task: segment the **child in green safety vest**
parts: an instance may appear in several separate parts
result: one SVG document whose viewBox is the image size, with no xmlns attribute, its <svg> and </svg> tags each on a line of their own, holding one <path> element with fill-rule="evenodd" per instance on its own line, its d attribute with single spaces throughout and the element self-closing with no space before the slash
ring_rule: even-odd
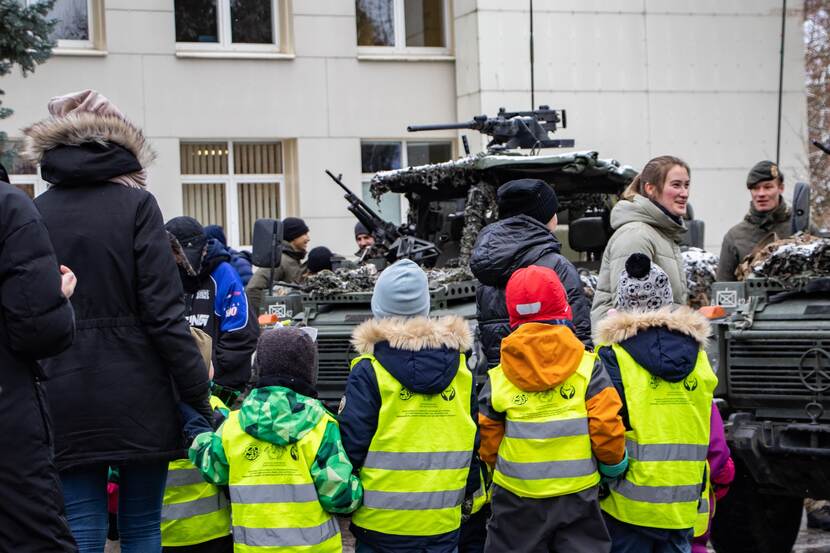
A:
<svg viewBox="0 0 830 553">
<path fill-rule="evenodd" d="M 702 513 L 704 520 L 708 509 L 708 497 L 704 492 L 709 475 L 705 465 L 709 451 L 713 392 L 718 381 L 703 350 L 710 331 L 709 321 L 700 313 L 686 306 L 672 306 L 673 295 L 667 274 L 644 254 L 635 253 L 626 260 L 615 298 L 615 310 L 597 325 L 598 356 L 618 391 L 624 404 L 621 413 L 625 425 L 629 467 L 623 478 L 609 486 L 609 495 L 600 502 L 612 540 L 612 553 L 631 553 L 645 551 L 656 553 L 687 553 L 691 551 L 692 530 Z"/>
<path fill-rule="evenodd" d="M 332 514 L 349 514 L 359 507 L 363 496 L 363 489 L 343 448 L 338 423 L 317 398 L 317 349 L 310 332 L 294 327 L 280 327 L 265 331 L 259 338 L 256 355 L 258 382 L 237 411 L 232 411 L 216 432 L 205 432 L 196 437 L 188 455 L 208 482 L 229 486 L 235 551 L 249 553 L 259 550 L 275 553 L 303 552 L 338 553 L 342 551 L 340 528 Z"/>
<path fill-rule="evenodd" d="M 604 369 L 595 363 L 595 355 L 585 349 L 572 328 L 572 309 L 556 272 L 550 268 L 532 265 L 513 272 L 504 293 L 512 331 L 501 343 L 499 364 L 488 372 L 488 379 L 479 395 L 481 439 L 480 457 L 493 467 L 492 516 L 487 527 L 485 553 L 499 553 L 509 551 L 561 551 L 571 553 L 607 553 L 612 545 L 599 507 L 599 485 L 602 479 L 614 479 L 623 473 L 627 464 L 623 426 L 619 415 L 620 399 Z"/>
<path fill-rule="evenodd" d="M 174 460 L 169 464 L 161 516 L 161 539 L 164 553 L 230 553 L 233 549 L 230 519 L 230 509 L 226 490 L 205 481 L 198 470 L 188 458 Z M 191 332 L 196 342 L 205 365 L 209 368 L 209 378 L 213 379 L 213 367 L 211 362 L 212 340 L 208 334 L 191 326 Z M 192 435 L 207 427 L 207 423 L 200 415 L 184 411 L 185 435 Z M 214 422 L 225 418 L 230 410 L 217 396 L 210 396 L 210 403 L 214 413 Z"/>
</svg>

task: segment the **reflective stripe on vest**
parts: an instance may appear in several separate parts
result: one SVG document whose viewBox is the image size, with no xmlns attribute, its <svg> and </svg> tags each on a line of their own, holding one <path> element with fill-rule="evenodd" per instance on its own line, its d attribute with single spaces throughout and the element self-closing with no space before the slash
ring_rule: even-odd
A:
<svg viewBox="0 0 830 553">
<path fill-rule="evenodd" d="M 585 397 L 593 370 L 595 355 L 585 352 L 576 371 L 559 386 L 542 392 L 526 392 L 514 385 L 505 375 L 500 365 L 489 371 L 493 408 L 506 415 L 505 434 L 499 448 L 493 479 L 500 487 L 522 497 L 545 498 L 574 493 L 596 485 L 600 479 L 592 452 L 589 433 L 588 416 Z"/>
<path fill-rule="evenodd" d="M 707 459 L 705 474 L 705 485 L 702 493 L 700 499 L 697 516 L 694 527 L 694 537 L 699 537 L 704 535 L 708 531 L 710 520 L 710 502 L 711 480 L 710 466 Z"/>
<path fill-rule="evenodd" d="M 230 535 L 230 507 L 224 492 L 214 485 L 204 481 L 198 469 L 188 459 L 181 459 L 169 463 L 162 508 L 161 519 L 162 545 L 168 547 L 195 545 L 225 536 Z M 226 409 L 225 404 L 211 395 L 210 402 L 213 409 Z"/>
<path fill-rule="evenodd" d="M 467 478 L 473 455 L 476 426 L 471 416 L 472 375 L 466 366 L 465 356 L 460 355 L 458 369 L 451 383 L 443 392 L 430 395 L 415 393 L 406 389 L 370 354 L 353 359 L 352 365 L 365 359 L 371 363 L 376 376 L 381 402 L 376 431 L 360 474 L 364 490 L 363 505 L 353 514 L 352 521 L 358 527 L 387 534 L 428 536 L 446 533 L 459 528 Z"/>
<path fill-rule="evenodd" d="M 671 383 L 653 375 L 641 366 L 618 344 L 613 347 L 618 362 L 625 392 L 631 430 L 626 432 L 626 445 L 629 455 L 629 467 L 623 479 L 611 484 L 609 496 L 601 500 L 602 509 L 615 518 L 629 524 L 667 529 L 686 529 L 695 526 L 701 501 L 705 460 L 708 449 L 712 395 L 717 382 L 704 351 L 700 351 L 693 371 L 681 382 Z"/>
<path fill-rule="evenodd" d="M 326 553 L 342 553 L 339 524 L 321 507 L 310 471 L 328 425 L 337 423 L 327 414 L 296 443 L 282 446 L 264 441 L 247 434 L 240 425 L 238 412 L 231 412 L 222 428 L 222 443 L 230 467 L 229 478 L 235 550 L 245 552 L 261 550 L 269 553 L 311 551 Z"/>
</svg>

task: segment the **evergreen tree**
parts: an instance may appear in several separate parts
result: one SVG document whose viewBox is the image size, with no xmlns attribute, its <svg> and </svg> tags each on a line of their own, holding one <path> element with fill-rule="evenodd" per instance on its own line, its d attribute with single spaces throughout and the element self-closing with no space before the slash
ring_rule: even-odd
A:
<svg viewBox="0 0 830 553">
<path fill-rule="evenodd" d="M 47 60 L 56 44 L 48 37 L 57 21 L 47 17 L 56 0 L 42 0 L 28 6 L 19 0 L 0 0 L 0 61 L 0 77 L 10 73 L 15 65 L 19 65 L 24 76 L 35 71 L 35 66 Z M 0 120 L 9 117 L 13 112 L 10 108 L 0 105 Z M 6 138 L 6 133 L 0 131 L 0 153 Z M 0 97 L 5 93 L 0 89 Z"/>
</svg>

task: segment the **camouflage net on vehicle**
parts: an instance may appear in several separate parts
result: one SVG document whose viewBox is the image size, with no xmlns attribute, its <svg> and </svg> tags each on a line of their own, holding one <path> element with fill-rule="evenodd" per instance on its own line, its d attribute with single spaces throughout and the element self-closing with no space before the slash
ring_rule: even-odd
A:
<svg viewBox="0 0 830 553">
<path fill-rule="evenodd" d="M 325 270 L 309 277 L 305 283 L 305 289 L 314 296 L 323 298 L 338 294 L 364 292 L 372 292 L 379 273 L 374 265 L 367 264 L 354 269 L 337 269 L 333 271 Z M 455 268 L 425 269 L 430 289 L 453 283 L 474 280 L 468 266 Z"/>
<path fill-rule="evenodd" d="M 830 276 L 830 239 L 821 238 L 807 234 L 800 234 L 793 237 L 772 242 L 749 257 L 739 266 L 737 273 L 739 279 L 743 280 L 749 276 L 773 278 L 785 281 L 794 277 Z"/>
<path fill-rule="evenodd" d="M 711 304 L 711 288 L 717 278 L 718 257 L 710 252 L 696 247 L 690 247 L 682 252 L 685 269 L 688 294 L 688 305 L 695 309 Z"/>
</svg>

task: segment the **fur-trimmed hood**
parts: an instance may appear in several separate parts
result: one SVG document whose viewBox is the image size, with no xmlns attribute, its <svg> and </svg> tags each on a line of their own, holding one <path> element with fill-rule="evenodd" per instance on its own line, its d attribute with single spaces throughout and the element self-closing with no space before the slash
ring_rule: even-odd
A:
<svg viewBox="0 0 830 553">
<path fill-rule="evenodd" d="M 354 329 L 352 341 L 356 351 L 361 354 L 374 354 L 378 361 L 399 381 L 408 389 L 417 393 L 434 394 L 444 390 L 455 376 L 459 363 L 459 354 L 467 351 L 472 347 L 473 339 L 468 323 L 458 315 L 435 319 L 425 317 L 369 319 Z"/>
<path fill-rule="evenodd" d="M 600 343 L 605 344 L 621 343 L 648 329 L 655 328 L 665 328 L 691 337 L 702 347 L 706 346 L 708 338 L 711 334 L 711 328 L 709 320 L 697 311 L 685 306 L 681 306 L 674 309 L 667 307 L 659 310 L 646 312 L 631 312 L 619 311 L 615 315 L 607 317 L 597 324 L 596 333 Z"/>
<path fill-rule="evenodd" d="M 619 312 L 602 320 L 596 327 L 600 345 L 618 344 L 630 354 L 638 364 L 654 375 L 671 382 L 680 381 L 693 371 L 700 351 L 705 347 L 711 331 L 709 322 L 703 315 L 688 307 L 682 306 L 673 310 L 669 307 L 650 312 Z"/>
<path fill-rule="evenodd" d="M 25 137 L 23 155 L 34 162 L 41 163 L 46 152 L 59 146 L 78 146 L 92 142 L 104 146 L 108 143 L 114 143 L 128 150 L 138 161 L 142 169 L 146 169 L 154 160 L 156 155 L 143 133 L 139 128 L 127 120 L 113 115 L 101 115 L 90 112 L 74 112 L 62 117 L 49 117 L 23 130 Z"/>
</svg>

